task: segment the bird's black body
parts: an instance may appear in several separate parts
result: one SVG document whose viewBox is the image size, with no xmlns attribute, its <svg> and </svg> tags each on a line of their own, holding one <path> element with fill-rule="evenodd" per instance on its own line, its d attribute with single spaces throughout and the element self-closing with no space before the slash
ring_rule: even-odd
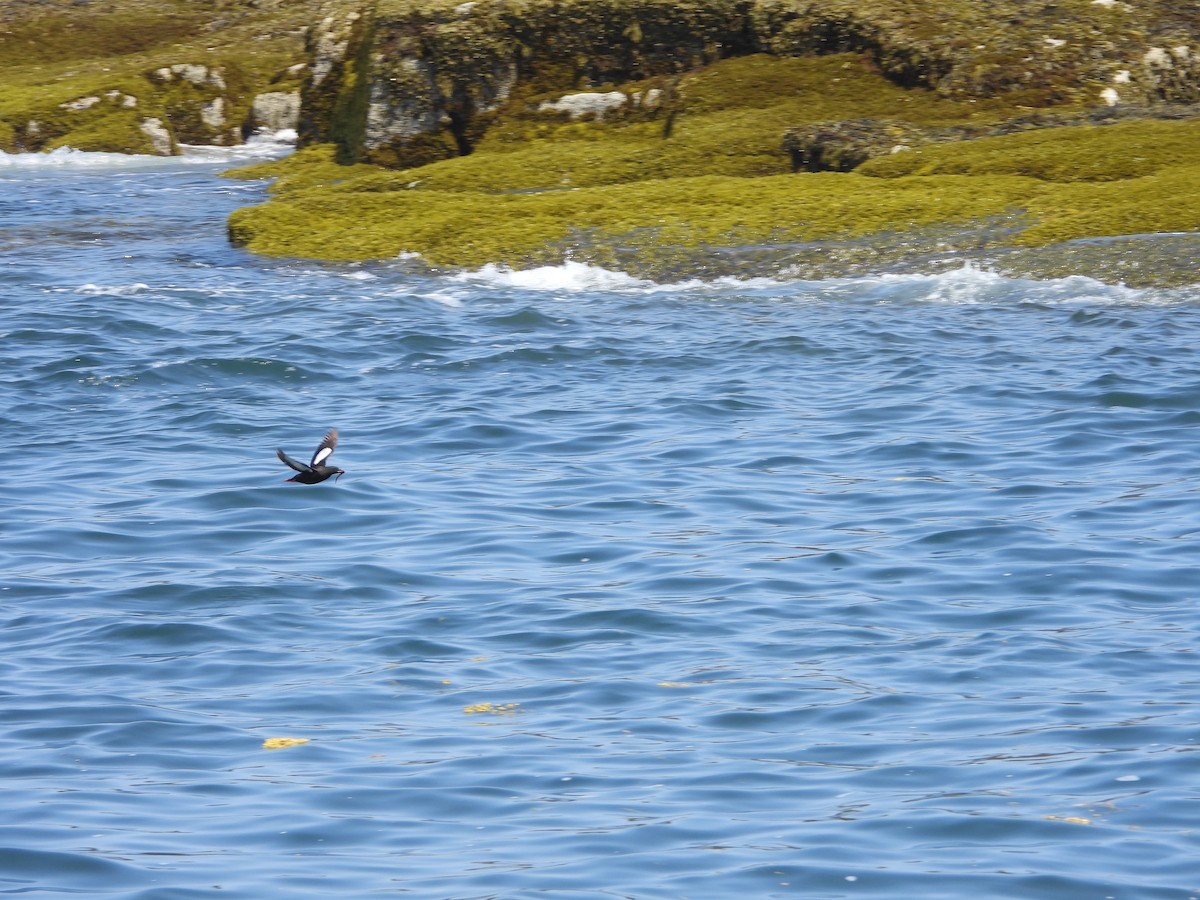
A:
<svg viewBox="0 0 1200 900">
<path fill-rule="evenodd" d="M 345 472 L 341 468 L 325 464 L 326 460 L 331 456 L 338 442 L 337 429 L 330 429 L 315 452 L 309 465 L 302 463 L 290 457 L 281 449 L 277 449 L 277 455 L 280 460 L 299 474 L 286 481 L 307 484 L 316 484 L 324 481 L 333 475 L 339 477 Z"/>
</svg>

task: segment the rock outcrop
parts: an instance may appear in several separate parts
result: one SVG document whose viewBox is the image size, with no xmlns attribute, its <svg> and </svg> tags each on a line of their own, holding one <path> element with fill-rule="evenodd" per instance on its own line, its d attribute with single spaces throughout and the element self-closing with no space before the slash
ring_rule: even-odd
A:
<svg viewBox="0 0 1200 900">
<path fill-rule="evenodd" d="M 184 143 L 237 144 L 256 129 L 294 128 L 299 121 L 299 91 L 309 72 L 302 33 L 318 15 L 319 0 L 122 0 L 41 0 L 37 3 L 0 3 L 0 151 L 37 151 L 66 146 L 87 150 L 172 154 Z"/>
<path fill-rule="evenodd" d="M 271 202 L 231 216 L 230 239 L 263 253 L 355 260 L 409 254 L 437 266 L 542 265 L 575 259 L 663 278 L 694 274 L 831 273 L 872 266 L 959 264 L 959 253 L 1002 253 L 1048 271 L 1076 257 L 1053 248 L 1103 238 L 1200 230 L 1200 6 L 1169 0 L 818 0 L 204 0 L 0 0 L 0 150 L 37 150 L 69 145 L 83 149 L 172 154 L 183 143 L 233 143 L 258 129 L 297 129 L 301 152 L 253 175 L 278 179 Z"/>
<path fill-rule="evenodd" d="M 893 84 L 959 99 L 1005 99 L 1011 107 L 1037 108 L 1067 105 L 1123 108 L 1200 102 L 1200 7 L 1170 0 L 1043 0 L 951 0 L 933 5 L 915 0 L 506 0 L 213 0 L 202 5 L 178 0 L 43 0 L 35 5 L 7 0 L 0 7 L 0 80 L 21 82 L 8 98 L 0 97 L 0 148 L 40 150 L 67 143 L 84 148 L 163 152 L 165 142 L 148 138 L 145 123 L 154 118 L 178 143 L 234 143 L 256 129 L 297 128 L 301 145 L 333 143 L 342 164 L 362 160 L 392 167 L 409 167 L 472 153 L 497 118 L 525 111 L 582 120 L 649 112 L 672 119 L 671 78 L 719 60 L 756 53 L 784 57 L 855 53 Z M 792 135 L 789 148 L 801 169 L 824 164 L 843 169 L 855 154 L 838 151 L 863 140 L 823 141 L 824 153 L 802 149 L 803 136 Z M 899 110 L 878 140 L 901 147 L 921 140 Z M 619 85 L 646 84 L 619 97 Z M 844 122 L 843 137 L 858 127 Z"/>
<path fill-rule="evenodd" d="M 498 110 L 514 102 L 535 102 L 536 109 L 602 113 L 593 95 L 613 96 L 610 86 L 678 73 L 728 57 L 757 53 L 787 56 L 855 52 L 896 85 L 928 88 L 947 98 L 1006 98 L 1011 104 L 1034 108 L 1067 104 L 1119 106 L 1195 102 L 1200 95 L 1200 9 L 1160 0 L 1133 5 L 1117 0 L 1070 0 L 1032 4 L 1019 0 L 955 0 L 933 5 L 902 0 L 826 0 L 818 5 L 798 0 L 492 0 L 380 0 L 376 3 L 334 0 L 309 38 L 313 61 L 302 114 L 302 142 L 335 142 L 341 162 L 364 160 L 399 168 L 470 153 Z M 592 94 L 592 107 L 569 107 L 549 95 Z"/>
</svg>

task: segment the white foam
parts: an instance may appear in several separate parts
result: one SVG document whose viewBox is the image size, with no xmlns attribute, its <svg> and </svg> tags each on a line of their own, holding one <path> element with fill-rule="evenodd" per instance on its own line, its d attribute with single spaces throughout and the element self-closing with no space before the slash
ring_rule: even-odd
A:
<svg viewBox="0 0 1200 900">
<path fill-rule="evenodd" d="M 660 283 L 625 273 L 569 260 L 561 265 L 519 270 L 493 264 L 448 278 L 457 283 L 570 294 L 587 291 L 643 295 L 683 293 L 693 296 L 706 294 L 717 299 L 739 296 L 793 300 L 845 297 L 868 298 L 880 303 L 937 303 L 951 305 L 1003 305 L 1018 302 L 1073 305 L 1081 303 L 1117 305 L 1178 302 L 1181 291 L 1108 284 L 1082 274 L 1044 280 L 1015 277 L 966 261 L 960 267 L 939 273 L 888 273 L 815 280 L 798 274 L 748 278 L 723 277 Z M 1194 300 L 1194 288 L 1183 292 Z M 442 303 L 446 299 L 430 296 Z"/>
<path fill-rule="evenodd" d="M 138 156 L 127 154 L 79 151 L 69 147 L 61 147 L 52 151 L 43 153 L 22 153 L 10 154 L 0 150 L 0 168 L 27 169 L 76 168 L 86 169 L 109 168 L 126 168 L 136 166 L 160 166 L 167 158 L 151 156 Z"/>
<path fill-rule="evenodd" d="M 243 144 L 234 146 L 180 145 L 181 155 L 171 157 L 76 150 L 70 147 L 60 147 L 48 152 L 12 154 L 0 151 L 0 168 L 35 170 L 42 169 L 93 169 L 170 168 L 187 165 L 221 163 L 227 166 L 281 157 L 295 148 L 296 132 L 289 130 L 278 132 L 254 134 Z"/>
<path fill-rule="evenodd" d="M 1052 305 L 1084 302 L 1119 304 L 1146 302 L 1155 292 L 1151 290 L 1108 284 L 1084 275 L 1074 275 L 1049 279 L 1022 278 L 1003 274 L 967 261 L 957 268 L 938 273 L 883 273 L 818 280 L 780 279 L 775 282 L 778 288 L 791 295 L 798 291 L 843 295 L 869 299 L 882 303 L 901 303 L 924 302 L 951 305 L 1010 304 L 1018 300 Z M 769 279 L 755 279 L 744 283 L 769 287 Z"/>
<path fill-rule="evenodd" d="M 257 132 L 246 139 L 245 144 L 230 146 L 196 145 L 180 144 L 181 156 L 177 158 L 185 161 L 218 162 L 233 164 L 241 162 L 252 162 L 277 158 L 288 154 L 294 149 L 298 134 L 291 128 L 276 132 Z"/>
<path fill-rule="evenodd" d="M 784 276 L 741 278 L 726 276 L 708 279 L 693 277 L 675 282 L 659 282 L 634 276 L 628 273 L 568 260 L 561 265 L 540 267 L 526 270 L 514 270 L 502 265 L 489 264 L 477 270 L 450 277 L 459 282 L 551 292 L 593 291 L 602 292 L 650 294 L 667 293 L 707 293 L 720 296 L 732 294 L 782 292 L 789 296 L 801 289 L 821 286 L 830 283 Z"/>
<path fill-rule="evenodd" d="M 99 296 L 132 296 L 150 290 L 150 285 L 141 282 L 124 285 L 118 285 L 106 286 L 89 283 L 76 288 L 73 292 L 80 295 Z"/>
<path fill-rule="evenodd" d="M 820 283 L 804 279 L 766 277 L 739 278 L 731 276 L 723 276 L 711 279 L 694 278 L 679 282 L 653 283 L 649 291 L 674 291 L 707 292 L 716 294 L 760 292 L 803 287 Z"/>
<path fill-rule="evenodd" d="M 1024 300 L 1049 304 L 1088 302 L 1123 304 L 1145 300 L 1147 290 L 1105 283 L 1084 275 L 1074 275 L 1049 279 L 1033 279 L 1008 276 L 965 261 L 961 267 L 937 274 L 884 274 L 856 281 L 876 281 L 886 291 L 888 285 L 900 288 L 900 295 L 905 299 L 921 298 L 929 302 L 952 304 L 973 304 L 997 302 L 1011 302 L 1014 288 L 1018 288 Z"/>
<path fill-rule="evenodd" d="M 560 265 L 521 270 L 514 270 L 504 266 L 489 264 L 478 270 L 453 276 L 455 280 L 501 287 L 553 292 L 590 291 L 616 291 L 643 290 L 656 287 L 654 282 L 636 278 L 623 272 L 611 270 L 574 261 L 568 261 Z"/>
<path fill-rule="evenodd" d="M 1013 284 L 1013 279 L 965 261 L 961 267 L 937 274 L 908 273 L 904 274 L 883 274 L 853 281 L 866 282 L 874 281 L 882 286 L 911 287 L 922 293 L 927 301 L 955 304 L 974 303 L 986 300 L 993 292 L 1002 291 L 1007 294 Z"/>
</svg>

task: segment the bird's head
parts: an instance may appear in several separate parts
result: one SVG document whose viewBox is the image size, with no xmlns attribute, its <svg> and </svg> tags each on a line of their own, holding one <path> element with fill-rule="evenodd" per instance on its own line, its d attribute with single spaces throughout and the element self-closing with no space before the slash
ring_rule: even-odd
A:
<svg viewBox="0 0 1200 900">
<path fill-rule="evenodd" d="M 335 472 L 335 483 L 341 475 L 345 474 L 345 470 L 336 467 Z"/>
</svg>

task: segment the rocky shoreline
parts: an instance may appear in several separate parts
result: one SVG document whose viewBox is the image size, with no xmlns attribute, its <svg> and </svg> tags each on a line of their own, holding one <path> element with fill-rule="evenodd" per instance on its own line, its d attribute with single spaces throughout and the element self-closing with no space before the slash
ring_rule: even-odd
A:
<svg viewBox="0 0 1200 900">
<path fill-rule="evenodd" d="M 0 4 L 0 148 L 8 152 L 73 148 L 171 154 L 183 143 L 235 144 L 258 129 L 296 128 L 301 148 L 293 157 L 242 174 L 277 179 L 271 202 L 233 215 L 230 239 L 259 253 L 351 260 L 417 254 L 432 266 L 541 265 L 572 258 L 660 277 L 694 274 L 836 274 L 880 266 L 937 265 L 970 255 L 1031 274 L 1069 269 L 1073 258 L 1108 280 L 1196 282 L 1190 264 L 1169 264 L 1200 228 L 1200 7 L 1185 3 L 1085 0 L 1039 4 L 961 0 L 933 7 L 910 0 L 875 2 L 776 0 L 331 0 L 45 1 Z M 1145 236 L 1127 254 L 1096 239 L 1163 234 L 1164 264 L 1147 275 Z"/>
</svg>

